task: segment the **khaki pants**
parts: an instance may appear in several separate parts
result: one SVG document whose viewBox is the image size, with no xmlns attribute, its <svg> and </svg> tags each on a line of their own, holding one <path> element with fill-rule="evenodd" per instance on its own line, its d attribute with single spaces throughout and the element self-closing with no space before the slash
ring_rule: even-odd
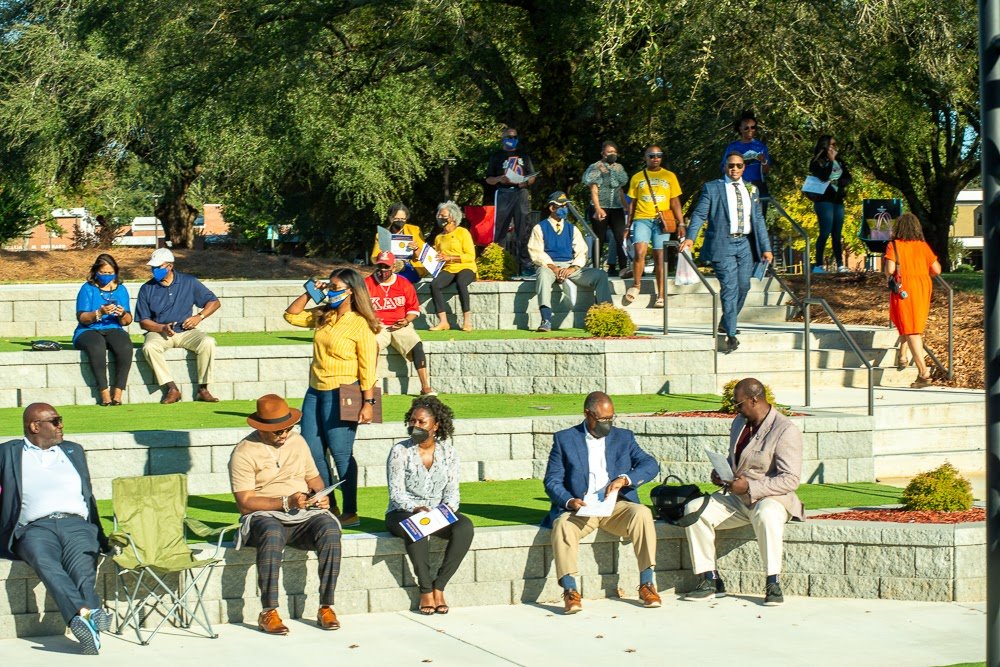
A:
<svg viewBox="0 0 1000 667">
<path fill-rule="evenodd" d="M 376 336 L 376 342 L 380 352 L 391 345 L 396 351 L 408 361 L 412 361 L 412 349 L 422 341 L 411 322 L 402 328 L 390 332 L 385 325 Z M 380 353 L 376 369 L 376 378 L 383 378 L 387 371 L 386 359 Z"/>
<path fill-rule="evenodd" d="M 197 328 L 178 332 L 172 337 L 156 332 L 146 332 L 142 351 L 145 358 L 153 370 L 157 383 L 162 386 L 174 380 L 164 359 L 164 352 L 169 349 L 176 348 L 182 348 L 195 353 L 197 366 L 198 384 L 205 385 L 210 384 L 216 345 L 214 338 Z"/>
<path fill-rule="evenodd" d="M 551 540 L 558 579 L 568 574 L 574 576 L 578 575 L 578 559 L 579 541 L 599 527 L 612 535 L 631 538 L 640 571 L 655 566 L 656 537 L 653 516 L 648 507 L 639 504 L 620 500 L 610 517 L 578 517 L 572 512 L 566 512 L 560 515 L 552 525 Z"/>
<path fill-rule="evenodd" d="M 589 288 L 594 290 L 595 303 L 604 303 L 612 301 L 607 272 L 591 267 L 578 268 L 564 280 L 581 287 Z M 555 273 L 546 266 L 537 266 L 536 271 L 536 293 L 540 307 L 551 307 L 551 298 L 552 288 L 556 281 Z M 554 262 L 555 267 L 563 268 L 569 266 L 569 262 Z M 561 287 L 566 291 L 566 287 L 564 283 Z"/>
<path fill-rule="evenodd" d="M 765 498 L 757 502 L 752 508 L 747 506 L 737 497 L 730 494 L 724 495 L 718 492 L 712 495 L 705 510 L 695 523 L 685 529 L 689 544 L 693 573 L 700 574 L 715 570 L 715 529 L 729 529 L 751 524 L 754 530 L 767 575 L 779 575 L 781 570 L 783 550 L 783 528 L 790 516 L 783 505 L 775 499 Z M 696 511 L 701 505 L 702 499 L 689 502 L 685 509 L 686 514 Z"/>
</svg>

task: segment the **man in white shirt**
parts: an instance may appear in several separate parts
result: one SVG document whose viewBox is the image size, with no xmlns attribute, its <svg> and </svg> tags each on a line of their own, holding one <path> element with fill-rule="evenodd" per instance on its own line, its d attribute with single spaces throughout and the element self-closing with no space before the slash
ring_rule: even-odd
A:
<svg viewBox="0 0 1000 667">
<path fill-rule="evenodd" d="M 562 284 L 567 281 L 575 285 L 593 290 L 596 303 L 611 302 L 611 295 L 607 273 L 597 268 L 586 267 L 588 254 L 586 243 L 580 230 L 568 221 L 568 199 L 564 192 L 556 191 L 549 196 L 546 209 L 549 216 L 533 227 L 527 246 L 529 256 L 536 267 L 536 290 L 542 321 L 537 331 L 548 332 L 552 330 L 551 292 L 554 283 Z"/>
<path fill-rule="evenodd" d="M 577 583 L 577 557 L 580 539 L 598 528 L 631 540 L 639 566 L 639 596 L 646 608 L 658 607 L 662 604 L 654 582 L 655 556 L 655 527 L 651 510 L 640 502 L 636 489 L 659 474 L 659 466 L 655 459 L 639 447 L 631 431 L 614 427 L 614 406 L 609 396 L 602 392 L 593 392 L 584 400 L 584 423 L 555 433 L 544 478 L 544 486 L 553 506 L 541 525 L 552 528 L 551 539 L 557 575 L 564 592 L 565 613 L 572 614 L 583 609 Z M 580 516 L 580 510 L 601 501 L 612 492 L 618 496 L 608 516 Z"/>
<path fill-rule="evenodd" d="M 40 403 L 28 405 L 23 414 L 24 438 L 0 444 L 0 556 L 14 560 L 21 559 L 33 568 L 58 606 L 69 628 L 80 643 L 83 654 L 97 655 L 101 645 L 99 633 L 110 629 L 111 617 L 104 610 L 96 591 L 96 569 L 98 552 L 108 550 L 108 544 L 100 523 L 84 452 L 79 444 L 63 441 L 63 420 L 51 405 Z"/>
<path fill-rule="evenodd" d="M 746 163 L 739 152 L 730 152 L 725 159 L 726 177 L 704 184 L 700 198 L 691 216 L 691 224 L 687 231 L 687 237 L 680 245 L 679 251 L 691 250 L 704 222 L 709 222 L 700 255 L 701 261 L 711 263 L 719 282 L 723 312 L 719 330 L 726 335 L 726 354 L 738 349 L 737 318 L 749 293 L 753 264 L 749 237 L 751 233 L 759 255 L 764 262 L 771 262 L 773 258 L 760 203 L 760 194 L 756 187 L 741 180 Z"/>
</svg>

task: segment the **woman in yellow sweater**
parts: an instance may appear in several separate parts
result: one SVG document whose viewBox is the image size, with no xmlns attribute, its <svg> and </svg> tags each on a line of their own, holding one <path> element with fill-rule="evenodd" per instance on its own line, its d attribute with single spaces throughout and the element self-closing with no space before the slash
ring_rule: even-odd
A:
<svg viewBox="0 0 1000 667">
<path fill-rule="evenodd" d="M 445 309 L 444 288 L 455 283 L 464 317 L 462 331 L 472 331 L 472 325 L 468 287 L 477 277 L 474 243 L 468 230 L 458 226 L 462 216 L 460 208 L 453 202 L 449 201 L 438 205 L 436 218 L 440 231 L 434 241 L 434 248 L 445 265 L 431 283 L 432 297 L 439 321 L 436 326 L 429 328 L 433 331 L 450 329 Z"/>
<path fill-rule="evenodd" d="M 291 325 L 315 329 L 309 386 L 302 405 L 301 434 L 308 444 L 317 467 L 326 485 L 331 484 L 332 475 L 327 456 L 331 453 L 339 479 L 345 482 L 339 487 L 343 497 L 342 514 L 331 496 L 331 508 L 344 527 L 358 526 L 360 522 L 357 514 L 357 464 L 353 456 L 353 446 L 358 424 L 372 423 L 378 347 L 374 336 L 382 327 L 372 309 L 369 293 L 360 274 L 349 267 L 332 271 L 328 281 L 316 283 L 317 287 L 328 294 L 325 305 L 305 310 L 310 297 L 308 293 L 303 294 L 290 304 L 283 315 Z M 357 423 L 340 419 L 339 390 L 343 384 L 359 384 L 365 401 Z"/>
</svg>

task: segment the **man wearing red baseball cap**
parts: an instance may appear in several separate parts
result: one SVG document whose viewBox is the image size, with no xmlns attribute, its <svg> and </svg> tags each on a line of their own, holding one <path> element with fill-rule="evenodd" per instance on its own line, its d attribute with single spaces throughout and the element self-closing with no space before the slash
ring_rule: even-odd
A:
<svg viewBox="0 0 1000 667">
<path fill-rule="evenodd" d="M 407 280 L 399 278 L 394 272 L 396 259 L 392 252 L 384 251 L 376 256 L 374 272 L 365 279 L 374 312 L 384 326 L 376 336 L 380 352 L 390 345 L 402 356 L 414 364 L 421 384 L 421 395 L 436 395 L 430 384 L 426 360 L 421 341 L 412 323 L 421 313 L 414 285 Z M 380 354 L 377 378 L 385 375 L 384 361 Z"/>
</svg>

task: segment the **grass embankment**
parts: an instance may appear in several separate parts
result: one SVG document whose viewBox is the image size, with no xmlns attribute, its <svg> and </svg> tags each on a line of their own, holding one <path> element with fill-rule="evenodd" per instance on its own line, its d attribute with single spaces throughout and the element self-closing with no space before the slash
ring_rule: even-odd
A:
<svg viewBox="0 0 1000 667">
<path fill-rule="evenodd" d="M 233 400 L 213 404 L 188 401 L 173 405 L 162 405 L 158 403 L 134 404 L 106 408 L 95 405 L 68 405 L 57 408 L 65 422 L 66 439 L 73 440 L 73 433 L 124 432 L 167 429 L 182 430 L 246 426 L 245 417 L 255 411 L 255 401 Z M 584 394 L 531 395 L 491 394 L 442 394 L 439 398 L 452 408 L 458 419 L 469 419 L 571 415 L 582 415 Z M 721 398 L 713 395 L 644 395 L 621 395 L 613 397 L 617 413 L 622 414 L 664 411 L 713 410 L 719 407 Z M 401 423 L 414 397 L 406 395 L 389 395 L 384 397 L 383 416 L 385 423 Z M 21 435 L 22 408 L 2 408 L 0 412 L 0 437 Z M 289 404 L 295 407 L 301 406 L 301 397 L 288 397 Z"/>
<path fill-rule="evenodd" d="M 477 528 L 525 524 L 538 525 L 548 511 L 550 504 L 540 480 L 525 480 L 473 482 L 461 484 L 461 511 L 469 517 Z M 902 490 L 874 483 L 851 483 L 853 484 L 802 485 L 797 492 L 808 509 L 819 509 L 893 504 L 898 503 Z M 239 520 L 232 494 L 190 496 L 189 501 L 189 516 L 200 520 L 211 526 L 224 526 Z M 355 529 L 347 529 L 347 533 L 380 532 L 385 530 L 383 518 L 387 503 L 387 487 L 367 487 L 358 490 L 359 513 L 362 525 Z M 107 529 L 110 530 L 111 500 L 98 501 L 98 507 Z M 649 492 L 654 485 L 650 484 L 640 489 L 640 498 L 648 504 Z M 710 491 L 716 487 L 704 483 L 703 490 Z"/>
</svg>

